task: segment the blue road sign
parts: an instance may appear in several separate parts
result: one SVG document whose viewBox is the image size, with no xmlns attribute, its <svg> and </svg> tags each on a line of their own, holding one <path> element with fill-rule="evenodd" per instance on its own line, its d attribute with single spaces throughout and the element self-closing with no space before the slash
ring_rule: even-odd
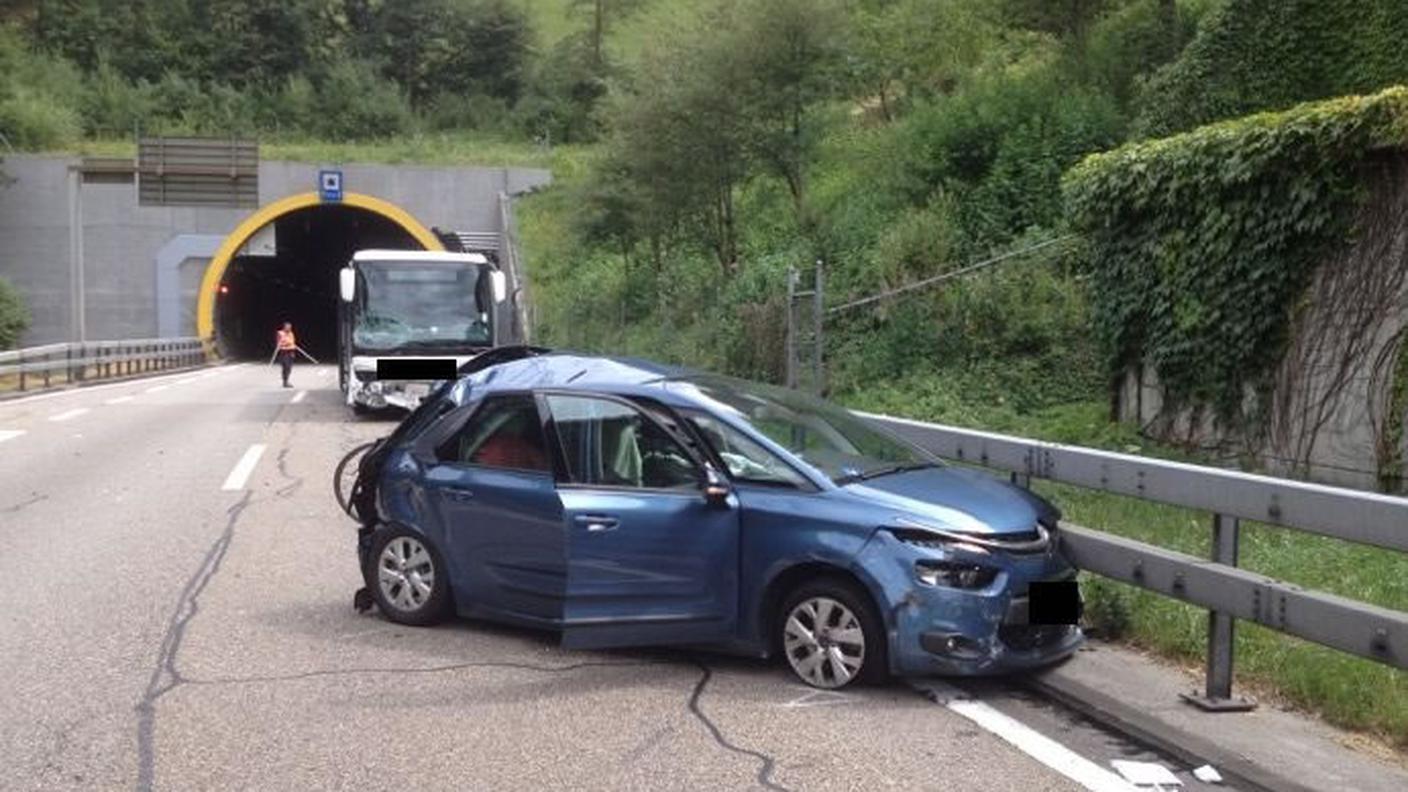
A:
<svg viewBox="0 0 1408 792">
<path fill-rule="evenodd" d="M 319 174 L 319 188 L 320 200 L 324 202 L 340 202 L 343 198 L 343 175 L 341 171 L 331 170 L 321 170 Z"/>
</svg>

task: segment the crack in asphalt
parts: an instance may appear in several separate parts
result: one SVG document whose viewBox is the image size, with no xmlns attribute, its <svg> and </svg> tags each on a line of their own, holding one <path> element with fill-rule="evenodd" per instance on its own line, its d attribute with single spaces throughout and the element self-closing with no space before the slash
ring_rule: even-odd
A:
<svg viewBox="0 0 1408 792">
<path fill-rule="evenodd" d="M 543 673 L 562 673 L 592 668 L 632 667 L 678 665 L 668 660 L 646 660 L 642 661 L 585 661 L 561 665 L 502 661 L 475 661 L 427 667 L 365 667 L 342 669 L 321 669 L 290 674 L 241 677 L 219 677 L 203 679 L 181 678 L 181 684 L 193 686 L 229 686 L 291 682 L 316 678 L 372 674 L 437 674 L 479 668 L 502 668 Z M 700 701 L 713 673 L 707 665 L 696 659 L 691 662 L 700 670 L 701 676 L 692 689 L 687 704 L 688 712 L 703 725 L 716 743 L 727 751 L 756 759 L 761 763 L 756 778 L 761 787 L 779 792 L 792 792 L 789 788 L 773 781 L 772 776 L 776 768 L 776 759 L 770 755 L 736 745 L 727 738 L 720 727 L 701 710 Z"/>
<path fill-rule="evenodd" d="M 13 514 L 18 512 L 27 507 L 49 499 L 48 494 L 36 494 L 29 499 L 8 507 L 0 509 L 0 514 Z"/>
<path fill-rule="evenodd" d="M 765 788 L 782 792 L 790 792 L 789 788 L 774 782 L 771 778 L 776 766 L 776 759 L 768 754 L 735 745 L 726 738 L 719 726 L 712 721 L 700 708 L 699 703 L 703 693 L 714 673 L 704 662 L 694 659 L 694 664 L 701 670 L 701 675 L 693 690 L 688 702 L 688 709 L 707 729 L 717 744 L 727 750 L 738 754 L 753 757 L 761 762 L 756 778 L 758 783 Z"/>
<path fill-rule="evenodd" d="M 303 476 L 294 476 L 289 473 L 287 467 L 287 457 L 291 448 L 286 446 L 279 453 L 277 459 L 277 467 L 280 474 L 283 478 L 292 482 L 275 491 L 276 496 L 282 498 L 289 498 L 304 485 L 304 480 Z M 288 439 L 292 441 L 292 432 Z"/>
<path fill-rule="evenodd" d="M 244 677 L 220 677 L 204 679 L 185 679 L 184 684 L 204 686 L 216 686 L 286 682 L 325 677 L 370 674 L 435 674 L 477 668 L 504 668 L 546 673 L 557 673 L 579 670 L 584 668 L 635 667 L 667 664 L 659 661 L 620 662 L 600 661 L 587 661 L 563 665 L 554 665 L 500 661 L 473 661 L 462 663 L 428 667 L 371 667 L 340 669 L 323 669 L 291 674 Z"/>
<path fill-rule="evenodd" d="M 188 626 L 198 611 L 198 598 L 218 571 L 234 536 L 235 526 L 240 516 L 251 503 L 252 492 L 247 491 L 241 499 L 227 510 L 228 519 L 224 530 L 211 546 L 201 564 L 183 588 L 164 635 L 155 665 L 142 699 L 136 707 L 137 721 L 138 778 L 135 786 L 141 792 L 153 789 L 155 768 L 154 735 L 157 703 L 160 698 L 186 682 L 175 663 Z"/>
</svg>

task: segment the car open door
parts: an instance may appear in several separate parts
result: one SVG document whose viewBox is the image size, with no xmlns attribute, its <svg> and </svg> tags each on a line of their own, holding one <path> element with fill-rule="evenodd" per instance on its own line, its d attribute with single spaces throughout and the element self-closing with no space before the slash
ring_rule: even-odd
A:
<svg viewBox="0 0 1408 792">
<path fill-rule="evenodd" d="M 443 551 L 452 558 L 459 575 L 453 582 L 456 593 L 471 610 L 536 625 L 554 627 L 562 622 L 565 587 L 565 534 L 562 528 L 562 514 L 535 399 L 527 393 L 496 396 L 486 399 L 460 429 L 440 443 L 424 478 L 425 496 L 432 501 L 443 524 Z"/>
<path fill-rule="evenodd" d="M 544 397 L 567 468 L 567 479 L 558 483 L 567 534 L 568 569 L 563 638 L 564 645 L 576 648 L 658 644 L 703 644 L 727 641 L 734 636 L 738 611 L 739 515 L 737 500 L 725 491 L 706 496 L 704 467 L 662 426 L 632 403 L 605 396 L 549 393 Z"/>
</svg>

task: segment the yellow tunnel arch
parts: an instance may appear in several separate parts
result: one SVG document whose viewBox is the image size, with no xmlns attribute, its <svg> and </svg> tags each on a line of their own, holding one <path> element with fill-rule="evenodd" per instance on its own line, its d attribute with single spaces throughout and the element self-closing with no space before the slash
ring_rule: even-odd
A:
<svg viewBox="0 0 1408 792">
<path fill-rule="evenodd" d="M 325 204 L 317 192 L 307 192 L 290 196 L 262 207 L 239 224 L 225 239 L 206 268 L 198 296 L 197 313 L 197 335 L 213 348 L 215 339 L 215 304 L 220 283 L 230 263 L 241 248 L 264 227 L 282 217 L 300 210 Z M 436 235 L 403 209 L 387 201 L 366 194 L 346 193 L 340 202 L 325 205 L 353 207 L 375 213 L 397 224 L 414 238 L 426 250 L 442 252 L 445 248 Z"/>
</svg>

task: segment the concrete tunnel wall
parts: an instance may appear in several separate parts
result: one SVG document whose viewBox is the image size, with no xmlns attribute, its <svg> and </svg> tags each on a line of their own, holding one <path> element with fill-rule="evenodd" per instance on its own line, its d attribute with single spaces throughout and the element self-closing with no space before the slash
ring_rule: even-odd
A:
<svg viewBox="0 0 1408 792">
<path fill-rule="evenodd" d="M 75 322 L 70 261 L 76 244 L 83 254 L 86 301 L 85 319 L 87 340 L 154 337 L 173 334 L 158 324 L 158 258 L 165 250 L 167 261 L 177 254 L 181 311 L 174 335 L 194 335 L 196 296 L 213 248 L 256 208 L 139 207 L 136 184 L 83 183 L 80 193 L 81 242 L 71 227 L 70 168 L 79 165 L 79 158 L 11 155 L 0 165 L 10 182 L 0 190 L 0 275 L 17 287 L 30 307 L 33 322 L 19 343 L 28 346 L 74 340 Z M 500 231 L 499 193 L 519 194 L 551 182 L 546 170 L 513 168 L 462 168 L 368 164 L 328 165 L 281 161 L 261 161 L 259 175 L 260 206 L 294 194 L 316 190 L 318 170 L 331 166 L 344 172 L 344 191 L 367 194 L 399 206 L 426 226 L 459 231 Z"/>
</svg>

